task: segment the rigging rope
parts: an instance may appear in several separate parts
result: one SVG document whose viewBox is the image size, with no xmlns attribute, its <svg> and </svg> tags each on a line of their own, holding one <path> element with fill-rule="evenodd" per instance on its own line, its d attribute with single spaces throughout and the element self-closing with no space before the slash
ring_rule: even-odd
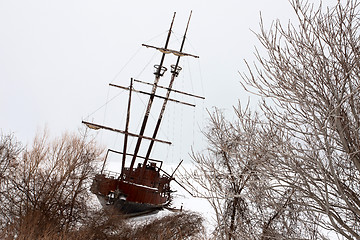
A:
<svg viewBox="0 0 360 240">
<path fill-rule="evenodd" d="M 139 46 L 135 53 L 134 53 L 131 57 L 120 70 L 114 77 L 112 81 L 113 83 L 116 79 L 120 74 L 127 66 L 134 58 L 139 52 L 142 48 L 142 46 Z M 157 38 L 165 33 L 167 33 L 167 31 L 166 31 L 162 33 L 155 36 L 150 39 L 146 41 L 149 42 Z"/>
<path fill-rule="evenodd" d="M 158 56 L 158 52 L 156 51 L 155 51 L 151 58 L 148 62 L 140 72 L 135 78 L 139 78 L 140 76 L 145 70 L 153 60 L 154 59 L 157 54 Z"/>
<path fill-rule="evenodd" d="M 106 116 L 107 108 L 107 104 L 106 104 L 103 118 L 103 124 L 104 126 Z M 110 86 L 108 86 L 107 96 L 106 100 L 107 102 L 109 98 Z"/>
<path fill-rule="evenodd" d="M 112 81 L 113 83 L 116 79 L 125 68 L 132 60 L 138 53 L 141 49 L 141 47 L 139 47 L 135 53 L 133 55 L 125 64 L 120 70 L 114 77 Z"/>
<path fill-rule="evenodd" d="M 123 93 L 125 90 L 122 90 L 122 91 L 113 97 L 98 108 L 87 116 L 85 119 L 87 119 L 92 115 L 105 106 L 114 99 Z"/>
</svg>

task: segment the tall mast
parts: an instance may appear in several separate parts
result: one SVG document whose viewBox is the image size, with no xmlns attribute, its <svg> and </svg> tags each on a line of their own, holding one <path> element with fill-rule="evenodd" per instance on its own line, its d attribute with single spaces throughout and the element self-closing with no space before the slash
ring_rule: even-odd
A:
<svg viewBox="0 0 360 240">
<path fill-rule="evenodd" d="M 130 81 L 129 94 L 129 98 L 128 103 L 127 114 L 125 130 L 124 143 L 123 150 L 122 167 L 121 171 L 120 178 L 122 181 L 125 166 L 126 156 L 127 147 L 128 137 L 128 131 L 130 116 L 130 110 L 131 100 L 133 84 L 133 79 L 132 77 Z"/>
<path fill-rule="evenodd" d="M 167 90 L 166 96 L 161 109 L 159 116 L 152 138 L 156 138 L 162 119 L 165 109 L 166 106 L 171 92 L 172 86 L 176 77 L 178 76 L 180 70 L 182 69 L 178 67 L 178 66 L 180 59 L 180 55 L 179 55 L 176 62 L 175 66 L 171 66 L 173 67 L 172 72 L 172 76 L 168 87 Z M 154 140 L 151 140 L 145 159 L 143 163 L 143 167 L 145 167 L 149 158 L 154 144 Z M 182 41 L 182 43 L 180 48 L 180 52 L 182 52 L 186 37 L 187 32 L 188 30 L 190 19 L 191 19 L 192 11 L 190 13 L 185 32 Z"/>
<path fill-rule="evenodd" d="M 163 64 L 165 57 L 165 53 L 163 53 L 162 56 L 160 63 L 157 67 L 157 69 L 155 73 L 155 79 L 151 94 L 148 103 L 144 118 L 142 124 L 139 135 L 143 135 L 145 130 L 149 115 L 152 104 L 160 77 L 162 76 Z M 138 152 L 141 144 L 142 138 L 138 138 L 135 148 L 134 153 L 130 166 L 130 171 L 132 171 Z M 174 20 L 176 13 L 175 11 L 173 17 L 167 37 L 165 45 L 165 47 L 163 48 L 167 49 L 171 34 Z"/>
</svg>

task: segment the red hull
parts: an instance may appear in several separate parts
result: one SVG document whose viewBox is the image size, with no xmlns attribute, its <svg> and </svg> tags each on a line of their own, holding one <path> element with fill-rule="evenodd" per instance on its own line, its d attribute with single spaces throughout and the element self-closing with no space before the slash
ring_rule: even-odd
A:
<svg viewBox="0 0 360 240">
<path fill-rule="evenodd" d="M 92 192 L 108 199 L 108 204 L 111 204 L 119 200 L 134 204 L 142 204 L 151 208 L 157 208 L 167 204 L 170 200 L 170 182 L 172 178 L 165 175 L 160 177 L 159 169 L 156 169 L 156 165 L 151 164 L 144 168 L 140 166 L 131 172 L 128 168 L 124 168 L 124 173 L 122 178 L 120 178 L 120 174 L 112 174 L 109 172 L 105 172 L 108 174 L 99 174 L 95 176 L 91 190 Z"/>
</svg>

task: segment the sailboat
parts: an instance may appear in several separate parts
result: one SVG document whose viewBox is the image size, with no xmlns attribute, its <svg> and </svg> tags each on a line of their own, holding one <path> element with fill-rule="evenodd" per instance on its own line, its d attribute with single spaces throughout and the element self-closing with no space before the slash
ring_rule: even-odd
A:
<svg viewBox="0 0 360 240">
<path fill-rule="evenodd" d="M 91 188 L 92 193 L 96 194 L 103 205 L 112 205 L 122 213 L 127 215 L 134 216 L 139 214 L 148 213 L 162 209 L 170 204 L 172 191 L 170 187 L 170 182 L 175 181 L 174 173 L 180 165 L 182 160 L 171 175 L 163 170 L 163 161 L 150 158 L 154 143 L 171 144 L 171 142 L 163 140 L 157 139 L 157 135 L 160 128 L 164 113 L 168 102 L 170 101 L 194 107 L 196 105 L 170 98 L 170 93 L 174 92 L 197 98 L 204 99 L 204 97 L 173 89 L 173 84 L 182 69 L 179 65 L 180 57 L 188 57 L 199 58 L 198 56 L 183 52 L 183 49 L 191 17 L 191 12 L 189 17 L 179 50 L 175 50 L 168 48 L 168 46 L 176 13 L 174 13 L 164 47 L 157 47 L 145 44 L 142 44 L 142 46 L 160 51 L 161 55 L 160 63 L 155 65 L 155 79 L 153 83 L 150 83 L 131 78 L 129 87 L 110 84 L 110 86 L 124 89 L 129 91 L 129 96 L 127 104 L 127 116 L 124 130 L 102 125 L 96 123 L 85 121 L 81 121 L 88 127 L 95 130 L 102 129 L 124 134 L 123 148 L 122 152 L 108 149 L 101 172 L 95 175 Z M 135 133 L 129 132 L 132 92 L 140 93 L 148 96 L 148 101 L 139 133 Z M 162 105 L 152 136 L 145 136 L 144 134 L 155 97 L 161 99 Z M 105 165 L 109 152 L 122 155 L 122 163 L 120 173 L 105 170 Z M 171 65 L 171 78 L 168 86 L 163 86 L 159 85 L 160 78 L 164 77 L 167 69 L 164 65 L 164 60 L 167 54 L 172 54 L 176 56 L 176 60 L 175 64 Z M 153 86 L 151 92 L 138 91 L 134 88 L 134 84 L 145 84 Z M 128 152 L 128 137 L 137 138 L 135 147 L 132 152 Z M 139 156 L 139 150 L 145 140 L 151 143 L 147 144 L 147 151 L 145 156 Z M 165 97 L 155 93 L 158 88 L 162 88 L 166 90 Z M 126 168 L 127 158 L 131 158 L 129 167 Z"/>
</svg>

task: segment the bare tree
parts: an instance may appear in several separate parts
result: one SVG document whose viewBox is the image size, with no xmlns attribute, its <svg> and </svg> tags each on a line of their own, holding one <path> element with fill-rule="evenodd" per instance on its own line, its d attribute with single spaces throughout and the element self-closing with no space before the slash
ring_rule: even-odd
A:
<svg viewBox="0 0 360 240">
<path fill-rule="evenodd" d="M 325 238 L 320 231 L 334 232 L 347 239 L 360 239 L 360 100 L 359 55 L 360 31 L 359 4 L 357 0 L 348 0 L 342 4 L 339 0 L 333 8 L 317 7 L 304 1 L 292 0 L 291 4 L 297 17 L 297 23 L 290 23 L 285 27 L 277 20 L 267 32 L 261 20 L 261 31 L 257 36 L 266 51 L 266 56 L 256 51 L 257 61 L 253 67 L 246 62 L 249 72 L 242 74 L 242 84 L 246 90 L 264 98 L 260 105 L 261 118 L 257 113 L 251 114 L 249 110 L 235 109 L 238 119 L 234 122 L 227 121 L 222 113 L 216 110 L 210 115 L 210 123 L 205 132 L 209 145 L 207 154 L 192 153 L 197 169 L 182 178 L 199 196 L 208 199 L 215 211 L 217 220 L 216 238 L 229 239 L 313 239 Z"/>
<path fill-rule="evenodd" d="M 253 68 L 248 64 L 249 74 L 242 74 L 244 82 L 243 87 L 265 98 L 261 106 L 262 110 L 271 126 L 270 133 L 277 137 L 278 145 L 271 153 L 274 168 L 273 175 L 285 187 L 289 187 L 301 197 L 296 205 L 306 207 L 308 214 L 321 214 L 318 224 L 326 229 L 334 231 L 348 239 L 360 239 L 360 95 L 360 33 L 359 2 L 355 0 L 340 1 L 332 8 L 316 7 L 306 2 L 293 0 L 291 4 L 296 14 L 298 23 L 284 26 L 277 20 L 268 32 L 261 22 L 261 31 L 257 36 L 268 55 L 262 56 L 258 51 L 257 56 L 258 64 Z"/>
<path fill-rule="evenodd" d="M 317 226 L 313 224 L 318 215 L 305 216 L 303 206 L 293 204 L 298 202 L 299 196 L 292 188 L 279 184 L 278 180 L 273 177 L 272 170 L 273 161 L 272 152 L 277 147 L 277 136 L 269 133 L 269 125 L 262 121 L 258 113 L 252 113 L 247 106 L 244 110 L 240 107 L 235 109 L 237 120 L 233 122 L 228 121 L 220 110 L 216 109 L 210 116 L 210 122 L 204 133 L 210 143 L 206 154 L 200 153 L 193 153 L 192 158 L 197 168 L 193 171 L 187 171 L 185 175 L 181 176 L 181 180 L 194 192 L 200 197 L 208 199 L 215 212 L 216 220 L 216 227 L 213 233 L 214 239 L 319 239 L 324 238 L 320 233 Z"/>
<path fill-rule="evenodd" d="M 22 150 L 21 144 L 18 142 L 12 134 L 1 134 L 0 139 L 0 203 L 6 203 L 7 192 L 11 185 L 9 175 L 16 169 L 18 157 Z M 0 226 L 4 226 L 8 222 L 5 207 L 0 206 Z"/>
<path fill-rule="evenodd" d="M 7 180 L 8 173 L 12 171 L 16 164 L 16 159 L 20 152 L 21 152 L 22 148 L 21 144 L 18 142 L 12 134 L 1 134 L 0 139 L 0 189 L 3 189 L 7 183 L 8 178 Z"/>
<path fill-rule="evenodd" d="M 12 144 L 9 137 L 2 138 L 1 144 L 6 147 L 2 154 L 2 159 L 9 165 L 16 166 L 5 172 L 6 184 L 2 184 L 1 189 L 1 228 L 4 234 L 11 234 L 7 237 L 14 237 L 18 234 L 20 230 L 27 226 L 31 226 L 36 229 L 38 234 L 41 234 L 50 223 L 53 223 L 51 229 L 56 232 L 66 229 L 70 229 L 74 227 L 87 217 L 89 212 L 88 206 L 88 202 L 90 198 L 90 192 L 88 191 L 89 181 L 94 174 L 96 163 L 101 152 L 93 140 L 88 140 L 87 135 L 81 136 L 66 134 L 63 137 L 52 142 L 49 142 L 46 134 L 36 137 L 31 148 L 32 149 L 19 151 L 16 144 Z"/>
</svg>

